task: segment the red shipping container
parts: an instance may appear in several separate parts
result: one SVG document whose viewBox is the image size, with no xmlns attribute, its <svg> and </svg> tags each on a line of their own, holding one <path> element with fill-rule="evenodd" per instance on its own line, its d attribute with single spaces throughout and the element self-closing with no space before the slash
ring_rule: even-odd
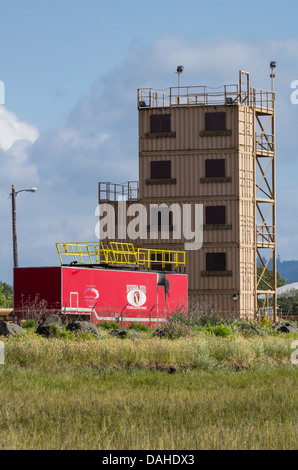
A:
<svg viewBox="0 0 298 470">
<path fill-rule="evenodd" d="M 14 269 L 14 313 L 19 318 L 24 318 L 26 311 L 36 299 L 45 304 L 47 312 L 78 316 L 95 324 L 104 320 L 117 321 L 124 326 L 133 322 L 138 322 L 155 325 L 163 321 L 173 313 L 180 311 L 187 311 L 187 274 L 149 271 L 136 271 L 120 269 L 104 269 L 85 267 L 62 266 L 58 267 L 19 267 Z"/>
</svg>

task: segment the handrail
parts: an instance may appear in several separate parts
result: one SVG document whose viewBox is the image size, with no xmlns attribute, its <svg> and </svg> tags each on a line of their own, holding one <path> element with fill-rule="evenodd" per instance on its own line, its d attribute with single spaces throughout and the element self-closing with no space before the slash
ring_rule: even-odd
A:
<svg viewBox="0 0 298 470">
<path fill-rule="evenodd" d="M 256 138 L 256 150 L 259 150 L 267 152 L 274 152 L 274 134 L 265 133 L 264 131 L 260 132 L 256 132 L 255 134 Z"/>
<path fill-rule="evenodd" d="M 275 96 L 274 92 L 255 88 L 251 88 L 250 91 L 240 91 L 239 85 L 234 84 L 230 85 L 225 85 L 216 89 L 205 86 L 199 86 L 171 87 L 164 91 L 154 90 L 151 88 L 140 88 L 137 92 L 137 97 L 138 109 L 149 108 L 187 106 L 229 105 L 233 105 L 237 104 L 258 109 L 265 112 L 271 112 L 274 108 L 274 104 Z"/>
<path fill-rule="evenodd" d="M 110 242 L 109 245 L 105 245 L 101 242 L 63 242 L 61 243 L 56 243 L 56 247 L 61 265 L 95 265 L 124 266 L 147 269 L 157 268 L 161 266 L 163 270 L 167 267 L 172 266 L 176 269 L 180 267 L 185 267 L 186 261 L 185 251 L 166 250 L 156 249 L 135 248 L 133 244 L 129 243 L 115 242 Z M 65 258 L 69 259 L 72 258 L 70 262 L 64 264 Z"/>
<path fill-rule="evenodd" d="M 99 194 L 99 201 L 114 201 L 125 200 L 130 201 L 134 200 L 134 201 L 138 200 L 139 194 L 139 186 L 138 181 L 129 181 L 123 184 L 119 184 L 108 182 L 98 182 Z"/>
<path fill-rule="evenodd" d="M 148 88 L 138 89 L 138 108 L 147 107 L 151 108 L 160 107 L 169 107 L 183 105 L 191 106 L 225 104 L 234 104 L 239 101 L 240 101 L 238 85 L 226 85 L 214 91 L 207 91 L 210 89 L 205 86 L 170 87 L 168 92 L 159 91 Z"/>
</svg>

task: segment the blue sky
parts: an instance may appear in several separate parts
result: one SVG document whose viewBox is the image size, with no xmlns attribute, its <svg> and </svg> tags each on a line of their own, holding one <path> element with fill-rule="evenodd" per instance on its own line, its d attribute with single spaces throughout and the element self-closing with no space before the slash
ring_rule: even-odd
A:
<svg viewBox="0 0 298 470">
<path fill-rule="evenodd" d="M 297 144 L 298 106 L 291 104 L 291 82 L 298 79 L 298 41 L 297 24 L 298 4 L 293 1 L 208 2 L 167 0 L 146 2 L 135 1 L 63 0 L 0 0 L 1 27 L 0 32 L 0 79 L 5 83 L 5 103 L 0 110 L 0 213 L 1 217 L 0 280 L 12 283 L 11 203 L 9 195 L 13 183 L 17 189 L 34 186 L 38 187 L 37 194 L 22 193 L 17 198 L 19 265 L 56 265 L 58 261 L 54 245 L 56 241 L 94 240 L 97 181 L 122 182 L 137 178 L 137 123 L 136 90 L 141 87 L 165 88 L 176 85 L 176 65 L 184 64 L 183 85 L 204 85 L 217 86 L 237 82 L 239 69 L 250 71 L 252 86 L 270 89 L 269 62 L 276 59 L 278 65 L 276 73 L 277 113 L 276 125 L 277 141 L 277 181 L 278 251 L 282 260 L 298 258 L 298 229 Z"/>
</svg>

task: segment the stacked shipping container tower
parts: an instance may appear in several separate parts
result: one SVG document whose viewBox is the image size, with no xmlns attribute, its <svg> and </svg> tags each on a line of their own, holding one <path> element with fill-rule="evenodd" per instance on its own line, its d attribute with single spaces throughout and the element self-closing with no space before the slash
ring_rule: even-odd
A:
<svg viewBox="0 0 298 470">
<path fill-rule="evenodd" d="M 195 207 L 202 207 L 203 244 L 199 249 L 186 249 L 189 301 L 200 306 L 214 306 L 220 313 L 249 319 L 253 319 L 260 308 L 269 307 L 276 318 L 276 234 L 275 207 L 275 163 L 274 92 L 250 88 L 248 72 L 239 71 L 239 84 L 225 86 L 220 89 L 209 91 L 208 87 L 184 87 L 170 88 L 167 93 L 146 89 L 138 90 L 139 138 L 139 186 L 137 192 L 131 190 L 133 185 L 128 183 L 119 190 L 125 195 L 128 204 L 139 202 L 147 208 L 148 237 L 137 240 L 137 244 L 144 248 L 183 250 L 188 239 L 180 226 L 181 236 L 177 238 L 177 224 L 183 224 L 172 210 L 175 204 L 181 207 L 181 215 L 185 207 L 191 207 L 192 225 L 189 229 L 194 230 L 195 218 Z M 116 187 L 110 183 L 99 183 L 99 203 L 111 201 L 117 207 Z M 150 234 L 153 211 L 157 212 L 157 218 L 153 218 L 157 235 L 153 240 Z"/>
</svg>

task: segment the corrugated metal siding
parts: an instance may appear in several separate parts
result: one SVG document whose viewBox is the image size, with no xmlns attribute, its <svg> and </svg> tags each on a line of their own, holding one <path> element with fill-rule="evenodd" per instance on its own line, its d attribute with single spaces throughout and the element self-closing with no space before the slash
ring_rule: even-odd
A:
<svg viewBox="0 0 298 470">
<path fill-rule="evenodd" d="M 207 290 L 211 293 L 217 290 L 239 290 L 240 287 L 239 282 L 239 273 L 238 250 L 238 246 L 231 246 L 228 244 L 221 244 L 217 246 L 203 246 L 203 248 L 197 251 L 187 252 L 186 259 L 186 270 L 189 275 L 189 290 Z M 218 272 L 217 275 L 204 275 L 206 272 L 206 253 L 216 253 L 219 252 L 226 252 L 226 266 L 227 272 L 231 272 L 231 275 L 224 275 L 224 273 Z"/>
<path fill-rule="evenodd" d="M 255 209 L 254 202 L 255 180 L 255 162 L 253 144 L 254 146 L 254 120 L 253 111 L 245 107 L 239 108 L 239 205 L 239 236 L 240 254 L 239 258 L 240 272 L 240 311 L 242 316 L 247 316 L 252 319 L 255 313 L 255 269 L 256 261 L 255 238 Z"/>
<path fill-rule="evenodd" d="M 206 302 L 215 301 L 223 312 L 233 312 L 244 317 L 253 317 L 254 311 L 255 227 L 254 198 L 255 185 L 254 134 L 254 117 L 252 109 L 242 106 L 215 106 L 183 108 L 140 109 L 139 133 L 139 176 L 142 201 L 147 203 L 185 203 L 209 205 L 226 205 L 226 225 L 232 225 L 223 229 L 213 229 L 209 227 L 204 229 L 204 244 L 200 250 L 187 252 L 187 271 L 189 275 L 189 292 L 191 298 Z M 175 137 L 146 137 L 150 131 L 150 114 L 167 113 L 171 112 L 171 131 L 176 133 Z M 150 161 L 170 160 L 172 184 L 146 184 L 146 180 L 150 178 Z M 201 135 L 205 127 L 205 112 L 226 112 L 226 129 L 232 132 L 216 135 Z M 227 275 L 202 275 L 206 269 L 206 253 L 226 252 Z M 205 159 L 226 159 L 225 179 L 205 179 Z M 171 240 L 146 241 L 146 245 L 183 249 L 183 245 Z M 239 295 L 239 300 L 235 302 L 231 297 L 235 293 Z"/>
<path fill-rule="evenodd" d="M 243 295 L 236 301 L 232 300 L 232 295 L 222 292 L 215 293 L 211 296 L 207 294 L 192 293 L 190 290 L 189 295 L 189 310 L 203 313 L 207 313 L 214 309 L 220 315 L 232 318 L 238 318 L 240 317 L 249 321 L 254 320 L 254 311 L 251 305 L 252 299 L 250 295 Z"/>
<path fill-rule="evenodd" d="M 169 153 L 156 155 L 151 152 L 145 156 L 140 157 L 140 185 L 142 198 L 182 198 L 188 197 L 192 198 L 197 197 L 218 197 L 230 195 L 237 196 L 239 189 L 239 184 L 237 176 L 238 170 L 238 153 L 234 152 L 216 152 L 216 154 L 204 153 L 197 154 L 190 150 L 188 153 L 171 154 Z M 165 160 L 171 160 L 171 178 L 176 179 L 176 183 L 172 184 L 146 184 L 146 180 L 150 178 L 150 161 L 162 161 Z M 216 181 L 213 179 L 205 180 L 205 159 L 225 159 L 226 163 L 226 177 L 231 179 L 231 181 Z M 201 178 L 204 179 L 202 183 Z"/>
<path fill-rule="evenodd" d="M 139 134 L 140 140 L 140 152 L 146 152 L 151 151 L 155 152 L 172 151 L 180 149 L 192 149 L 203 150 L 226 149 L 237 148 L 238 140 L 238 121 L 237 117 L 238 111 L 238 106 L 215 106 L 201 107 L 199 106 L 190 108 L 186 107 L 151 109 L 142 109 L 139 114 L 140 118 Z M 232 133 L 228 136 L 209 136 L 201 137 L 200 132 L 205 130 L 205 112 L 226 112 L 226 129 Z M 176 137 L 162 138 L 149 138 L 145 135 L 150 132 L 150 115 L 155 114 L 168 114 L 171 113 L 171 132 L 176 132 Z"/>
<path fill-rule="evenodd" d="M 239 121 L 238 125 L 239 151 L 242 152 L 252 152 L 254 144 L 254 116 L 253 112 L 250 108 L 244 107 L 239 107 Z"/>
<path fill-rule="evenodd" d="M 209 313 L 211 309 L 219 314 L 219 315 L 229 317 L 238 318 L 241 316 L 239 300 L 235 302 L 232 298 L 233 294 L 222 292 L 215 293 L 211 296 L 207 293 L 192 293 L 190 290 L 189 295 L 189 310 L 192 311 L 204 313 Z"/>
<path fill-rule="evenodd" d="M 223 198 L 219 200 L 208 200 L 208 201 L 199 199 L 193 200 L 185 200 L 179 201 L 179 206 L 182 205 L 181 214 L 181 221 L 183 224 L 183 204 L 192 204 L 193 209 L 195 204 L 203 204 L 203 211 L 204 215 L 203 224 L 205 224 L 205 210 L 206 206 L 224 205 L 226 208 L 226 224 L 220 229 L 215 229 L 209 226 L 203 228 L 203 236 L 204 244 L 218 244 L 216 245 L 232 243 L 239 239 L 239 207 L 237 199 L 232 200 Z M 183 225 L 180 232 L 182 236 L 180 240 L 172 239 L 173 232 L 169 231 L 170 238 L 166 240 L 159 239 L 159 243 L 165 244 L 172 243 L 184 243 L 188 241 L 183 235 Z M 150 223 L 150 205 L 154 202 L 144 202 L 148 218 L 147 221 L 148 226 Z M 171 204 L 177 204 L 177 201 L 167 201 L 167 205 L 171 208 Z M 165 204 L 166 201 L 154 201 L 155 204 Z M 194 210 L 192 213 L 192 223 L 194 224 L 195 219 Z M 173 223 L 177 222 L 173 217 Z M 201 222 L 203 221 L 199 221 L 197 223 Z M 148 236 L 149 238 L 149 231 Z"/>
</svg>

